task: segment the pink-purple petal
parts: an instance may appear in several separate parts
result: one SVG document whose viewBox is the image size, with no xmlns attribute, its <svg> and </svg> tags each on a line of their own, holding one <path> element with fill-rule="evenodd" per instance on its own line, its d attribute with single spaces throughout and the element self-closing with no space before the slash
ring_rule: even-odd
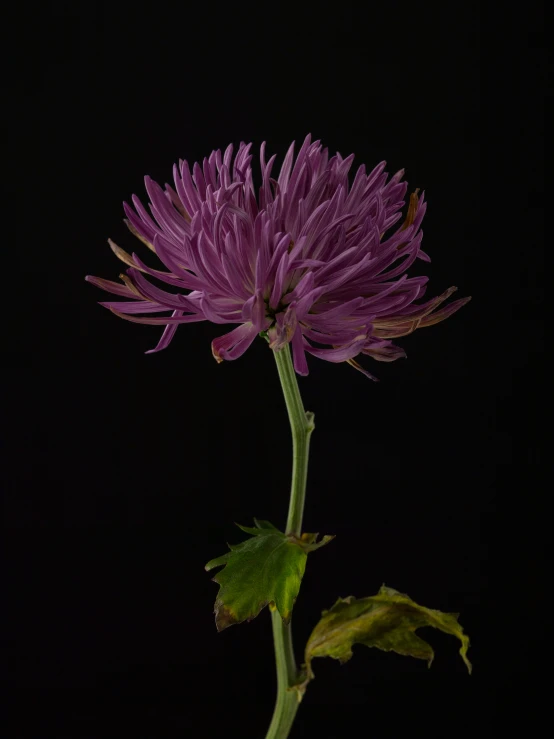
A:
<svg viewBox="0 0 554 739">
<path fill-rule="evenodd" d="M 86 281 L 108 292 L 125 297 L 136 299 L 137 296 L 125 285 L 101 278 L 89 275 L 85 276 Z"/>
<path fill-rule="evenodd" d="M 362 336 L 351 343 L 345 346 L 328 349 L 321 349 L 308 345 L 305 350 L 317 357 L 334 363 L 343 362 L 353 358 L 359 354 L 362 350 L 366 337 Z"/>
<path fill-rule="evenodd" d="M 426 277 L 409 278 L 407 272 L 417 258 L 429 262 L 429 256 L 421 250 L 423 219 L 427 209 L 425 194 L 411 193 L 405 219 L 402 215 L 408 191 L 403 169 L 389 178 L 383 161 L 367 175 L 365 166 L 358 166 L 350 186 L 348 176 L 355 156 L 330 153 L 308 133 L 295 157 L 293 144 L 288 149 L 278 175 L 271 176 L 276 155 L 267 158 L 265 141 L 260 148 L 261 185 L 256 196 L 250 143 L 242 141 L 233 159 L 233 145 L 191 165 L 180 159 L 173 172 L 175 188 L 146 177 L 147 208 L 135 194 L 124 209 L 130 231 L 158 256 L 167 271 L 151 268 L 138 257 L 113 244 L 116 255 L 130 267 L 121 284 L 89 276 L 87 281 L 128 301 L 106 301 L 101 304 L 129 321 L 166 327 L 153 353 L 168 347 L 180 323 L 208 320 L 214 323 L 237 323 L 236 329 L 213 341 L 214 356 L 220 361 L 239 357 L 259 333 L 266 330 L 273 350 L 291 342 L 295 372 L 308 374 L 306 352 L 331 362 L 347 361 L 373 379 L 352 357 L 362 352 L 379 361 L 393 361 L 405 354 L 389 340 L 446 319 L 468 302 L 464 299 L 442 306 L 455 289 L 417 305 L 425 292 Z M 171 286 L 173 291 L 161 289 L 150 278 Z M 169 316 L 142 316 L 167 311 L 173 311 Z"/>
<path fill-rule="evenodd" d="M 304 345 L 305 341 L 303 337 L 300 325 L 298 324 L 291 340 L 293 359 L 293 363 L 295 372 L 302 376 L 307 376 L 309 372 L 306 354 Z"/>
<path fill-rule="evenodd" d="M 217 338 L 212 341 L 212 354 L 219 363 L 225 359 L 235 359 L 243 353 L 253 341 L 257 334 L 255 327 L 252 324 L 246 323 L 241 325 L 229 332 Z"/>
<path fill-rule="evenodd" d="M 201 314 L 194 314 L 179 316 L 157 317 L 138 317 L 125 314 L 112 308 L 111 311 L 116 315 L 128 321 L 141 324 L 152 325 L 166 325 L 197 322 L 206 320 L 205 316 Z"/>
<path fill-rule="evenodd" d="M 166 326 L 158 343 L 155 348 L 152 349 L 145 352 L 147 354 L 151 354 L 159 352 L 168 347 L 172 340 L 176 332 L 178 324 L 174 323 Z M 172 317 L 178 317 L 182 316 L 182 312 L 177 310 L 173 312 Z"/>
</svg>

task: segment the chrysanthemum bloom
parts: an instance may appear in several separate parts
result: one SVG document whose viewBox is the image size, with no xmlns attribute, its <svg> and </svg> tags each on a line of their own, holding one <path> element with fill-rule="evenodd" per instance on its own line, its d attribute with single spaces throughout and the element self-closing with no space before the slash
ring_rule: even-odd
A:
<svg viewBox="0 0 554 739">
<path fill-rule="evenodd" d="M 273 350 L 291 342 L 295 372 L 308 375 L 307 353 L 332 362 L 347 361 L 373 379 L 353 358 L 364 353 L 380 361 L 392 361 L 406 354 L 390 340 L 440 322 L 462 307 L 470 298 L 461 299 L 440 307 L 457 288 L 453 287 L 425 303 L 414 303 L 423 296 L 428 277 L 408 277 L 406 272 L 416 259 L 430 260 L 421 249 L 421 224 L 426 208 L 423 195 L 411 194 L 405 219 L 395 231 L 390 230 L 401 219 L 407 188 L 402 169 L 389 179 L 383 161 L 368 175 L 362 164 L 349 187 L 348 174 L 355 156 L 333 156 L 308 134 L 295 160 L 294 143 L 290 146 L 276 180 L 271 177 L 275 155 L 266 163 L 264 141 L 260 151 L 262 183 L 256 198 L 251 165 L 250 144 L 241 143 L 234 159 L 232 145 L 190 168 L 185 160 L 174 166 L 175 189 L 166 183 L 164 190 L 148 176 L 145 181 L 151 216 L 136 195 L 132 198 L 135 211 L 125 202 L 128 229 L 158 256 L 166 270 L 155 269 L 110 241 L 114 253 L 129 267 L 120 284 L 88 275 L 86 280 L 126 300 L 100 303 L 128 321 L 166 327 L 153 353 L 169 346 L 179 324 L 205 320 L 238 326 L 212 341 L 212 352 L 217 361 L 238 359 L 258 335 L 263 331 Z M 173 287 L 172 292 L 152 284 L 149 277 Z"/>
</svg>

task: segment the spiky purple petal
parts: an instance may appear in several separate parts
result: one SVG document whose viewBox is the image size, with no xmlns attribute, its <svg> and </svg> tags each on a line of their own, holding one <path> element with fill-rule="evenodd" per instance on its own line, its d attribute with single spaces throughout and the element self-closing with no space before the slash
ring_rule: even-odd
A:
<svg viewBox="0 0 554 739">
<path fill-rule="evenodd" d="M 261 187 L 254 189 L 251 145 L 241 141 L 234 158 L 232 145 L 191 166 L 181 159 L 173 168 L 174 187 L 145 177 L 147 208 L 135 194 L 124 206 L 128 228 L 158 256 L 166 269 L 153 269 L 136 254 L 129 254 L 110 240 L 110 247 L 127 268 L 121 284 L 89 276 L 86 280 L 129 301 L 106 301 L 101 304 L 128 321 L 166 326 L 159 343 L 149 354 L 168 347 L 179 324 L 205 320 L 218 324 L 240 324 L 212 342 L 212 352 L 218 361 L 240 357 L 260 332 L 266 332 L 270 347 L 276 351 L 291 342 L 295 372 L 308 375 L 306 352 L 331 362 L 347 362 L 374 380 L 353 358 L 362 352 L 379 361 L 394 361 L 406 354 L 389 340 L 446 319 L 469 301 L 468 297 L 439 308 L 455 288 L 420 305 L 414 302 L 425 294 L 427 277 L 408 278 L 407 271 L 416 259 L 430 261 L 421 248 L 421 226 L 427 207 L 424 194 L 411 193 L 406 218 L 401 219 L 407 190 L 403 169 L 389 178 L 383 161 L 367 175 L 365 166 L 357 167 L 351 185 L 348 178 L 354 155 L 329 157 L 327 149 L 307 135 L 295 157 L 292 143 L 277 174 L 272 175 L 276 155 L 266 159 L 266 143 L 260 146 Z M 171 287 L 162 290 L 152 279 Z M 168 311 L 168 316 L 147 315 Z"/>
</svg>

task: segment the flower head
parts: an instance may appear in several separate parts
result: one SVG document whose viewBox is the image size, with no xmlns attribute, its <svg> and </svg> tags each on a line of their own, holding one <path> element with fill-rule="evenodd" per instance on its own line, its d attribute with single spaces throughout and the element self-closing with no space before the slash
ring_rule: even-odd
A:
<svg viewBox="0 0 554 739">
<path fill-rule="evenodd" d="M 265 141 L 260 148 L 262 183 L 256 196 L 251 163 L 250 144 L 241 143 L 234 159 L 232 145 L 189 167 L 185 160 L 174 166 L 174 188 L 145 178 L 150 214 L 136 195 L 132 197 L 133 207 L 124 202 L 127 226 L 160 260 L 166 269 L 152 268 L 135 253 L 131 255 L 109 240 L 112 250 L 128 267 L 121 284 L 88 275 L 86 280 L 124 299 L 100 303 L 128 321 L 166 327 L 153 353 L 169 346 L 179 324 L 205 320 L 238 326 L 212 341 L 212 354 L 219 361 L 236 359 L 243 354 L 259 333 L 265 336 L 274 351 L 291 342 L 296 373 L 308 375 L 307 353 L 332 362 L 347 361 L 373 379 L 353 358 L 364 353 L 379 361 L 392 361 L 406 354 L 390 340 L 444 320 L 471 299 L 466 298 L 443 305 L 456 288 L 423 303 L 414 303 L 424 295 L 427 277 L 408 277 L 407 270 L 417 258 L 430 261 L 421 248 L 421 224 L 427 206 L 417 189 L 410 197 L 406 217 L 395 231 L 390 230 L 401 220 L 407 188 L 402 169 L 389 179 L 382 161 L 370 174 L 360 165 L 350 187 L 347 177 L 355 155 L 329 157 L 327 149 L 307 135 L 295 159 L 293 142 L 286 155 L 276 180 L 272 176 L 275 154 L 266 162 Z M 162 290 L 149 277 L 170 287 Z"/>
</svg>

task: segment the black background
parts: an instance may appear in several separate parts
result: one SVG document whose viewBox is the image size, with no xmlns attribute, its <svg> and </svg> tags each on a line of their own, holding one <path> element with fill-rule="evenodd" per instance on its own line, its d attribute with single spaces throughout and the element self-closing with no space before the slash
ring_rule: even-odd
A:
<svg viewBox="0 0 554 739">
<path fill-rule="evenodd" d="M 437 650 L 431 670 L 418 661 L 357 647 L 348 665 L 320 659 L 290 737 L 494 735 L 507 727 L 535 734 L 543 698 L 539 668 L 547 668 L 547 496 L 540 481 L 543 230 L 543 116 L 548 76 L 540 10 L 528 3 L 514 17 L 489 13 L 478 4 L 354 6 L 241 7 L 47 3 L 18 22 L 11 74 L 17 167 L 6 188 L 14 203 L 16 271 L 6 276 L 17 297 L 8 307 L 7 393 L 6 579 L 5 682 L 10 737 L 263 737 L 274 705 L 274 669 L 268 609 L 254 621 L 217 634 L 211 612 L 217 588 L 202 565 L 243 537 L 232 521 L 250 525 L 253 515 L 284 526 L 290 471 L 290 441 L 287 417 L 271 352 L 260 338 L 240 360 L 217 365 L 209 343 L 227 328 L 207 323 L 180 327 L 168 351 L 145 357 L 160 336 L 157 328 L 124 323 L 96 304 L 105 295 L 83 281 L 85 273 L 116 279 L 121 267 L 105 243 L 108 235 L 131 252 L 136 246 L 122 221 L 121 201 L 144 195 L 143 175 L 170 182 L 172 163 L 181 157 L 193 162 L 232 142 L 254 141 L 254 158 L 263 139 L 281 158 L 292 139 L 300 144 L 306 133 L 370 168 L 385 158 L 391 173 L 404 166 L 410 187 L 425 188 L 428 204 L 423 247 L 434 260 L 412 272 L 430 275 L 430 297 L 453 285 L 474 300 L 450 320 L 401 340 L 409 358 L 389 365 L 365 362 L 381 381 L 374 384 L 348 366 L 309 358 L 310 376 L 298 379 L 305 406 L 315 414 L 304 529 L 337 534 L 333 543 L 311 556 L 293 620 L 297 656 L 322 611 L 340 595 L 372 595 L 384 581 L 430 607 L 457 612 L 472 641 L 473 676 L 467 676 L 455 640 L 437 632 L 423 633 Z"/>
</svg>

